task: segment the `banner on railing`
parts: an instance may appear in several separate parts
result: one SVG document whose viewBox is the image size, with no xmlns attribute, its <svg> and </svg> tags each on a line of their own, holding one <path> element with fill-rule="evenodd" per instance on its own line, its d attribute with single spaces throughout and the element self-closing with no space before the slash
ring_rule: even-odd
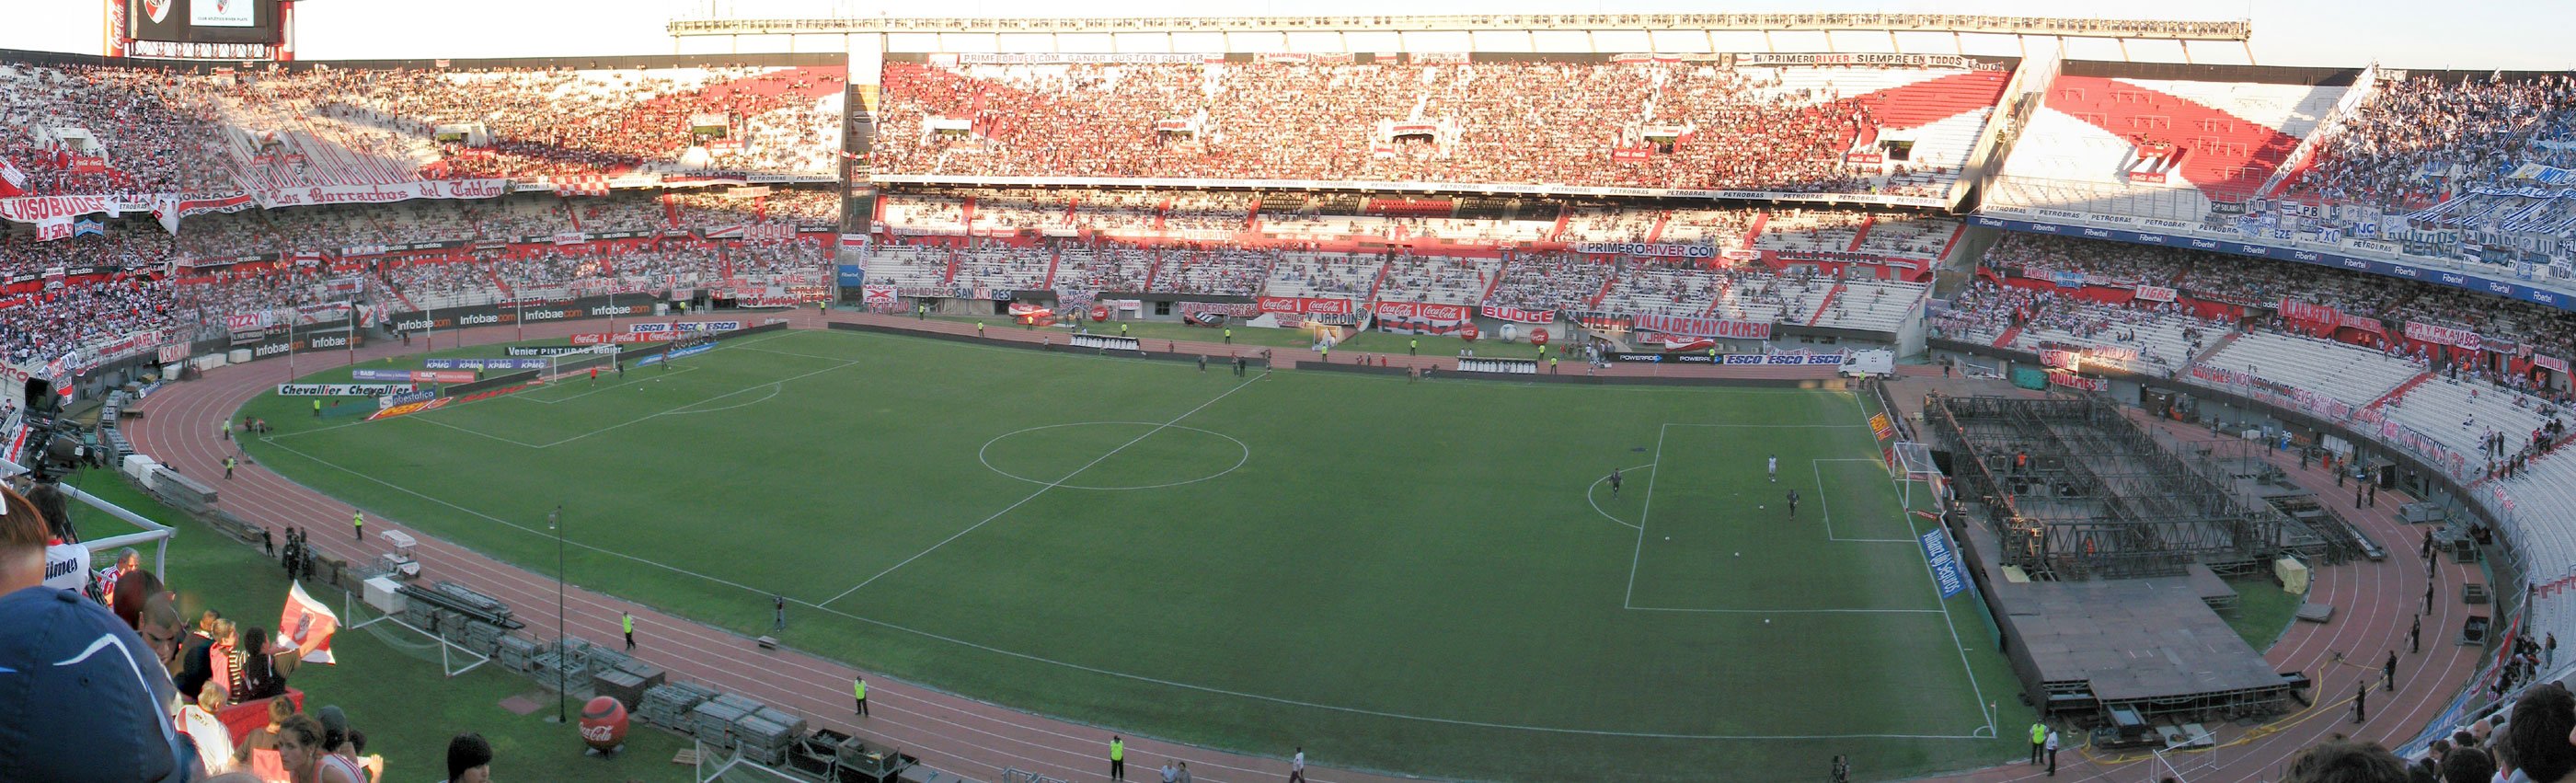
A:
<svg viewBox="0 0 2576 783">
<path fill-rule="evenodd" d="M 1715 257 L 1717 253 L 1713 246 L 1692 244 L 1666 243 L 1577 243 L 1569 247 L 1573 252 L 1585 254 L 1618 254 L 1639 256 L 1705 258 Z"/>
<path fill-rule="evenodd" d="M 1772 336 L 1772 323 L 1656 314 L 1640 314 L 1633 318 L 1634 329 L 1698 337 L 1732 339 L 1767 340 Z"/>
<path fill-rule="evenodd" d="M 1353 312 L 1352 300 L 1296 297 L 1260 297 L 1257 303 L 1259 312 L 1285 314 L 1348 315 Z"/>
<path fill-rule="evenodd" d="M 509 181 L 502 179 L 462 179 L 458 180 L 431 180 L 389 185 L 338 185 L 254 190 L 250 194 L 265 208 L 331 204 L 384 204 L 420 199 L 471 200 L 496 198 L 510 193 Z"/>
<path fill-rule="evenodd" d="M 2403 333 L 2407 338 L 2419 341 L 2453 346 L 2472 351 L 2482 350 L 2483 343 L 2478 333 L 2467 329 L 2415 321 L 2410 321 L 2405 324 Z"/>
<path fill-rule="evenodd" d="M 2108 380 L 2104 378 L 2085 376 L 2063 371 L 2054 371 L 2047 374 L 2049 384 L 2081 390 L 2099 392 L 2108 390 L 2109 386 Z"/>
<path fill-rule="evenodd" d="M 2136 298 L 2141 300 L 2161 302 L 2174 302 L 2178 293 L 2177 289 L 2161 286 L 2141 285 L 2136 287 L 2135 294 Z"/>
</svg>

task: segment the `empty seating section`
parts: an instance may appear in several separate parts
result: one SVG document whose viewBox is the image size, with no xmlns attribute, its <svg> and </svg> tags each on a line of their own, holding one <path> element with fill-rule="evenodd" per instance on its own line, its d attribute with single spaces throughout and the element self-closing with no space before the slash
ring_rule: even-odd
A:
<svg viewBox="0 0 2576 783">
<path fill-rule="evenodd" d="M 1160 251 L 1162 272 L 1153 283 L 1152 290 L 1160 292 L 1246 296 L 1259 294 L 1281 258 L 1278 252 L 1235 248 L 1168 248 Z"/>
<path fill-rule="evenodd" d="M 1353 256 L 1335 254 L 1289 253 L 1273 266 L 1264 287 L 1266 295 L 1279 296 L 1365 300 L 1371 292 L 1379 272 L 1386 267 L 1387 259 L 1375 255 Z"/>
<path fill-rule="evenodd" d="M 1875 217 L 1857 248 L 1858 252 L 1871 253 L 1898 258 L 1937 260 L 1962 226 L 1958 221 L 1945 218 L 1921 217 L 1902 214 L 1883 214 Z"/>
<path fill-rule="evenodd" d="M 1877 332 L 1893 332 L 1916 314 L 1930 287 L 1924 284 L 1873 280 L 1854 280 L 1842 282 L 1843 290 L 1824 306 L 1813 325 L 1821 327 L 1853 329 Z"/>
<path fill-rule="evenodd" d="M 1753 245 L 1756 249 L 1833 252 L 1838 253 L 1850 250 L 1868 216 L 1862 213 L 1809 210 L 1789 210 L 1772 212 L 1764 224 L 1762 233 L 1754 238 Z"/>
<path fill-rule="evenodd" d="M 2256 377 L 2327 395 L 2356 408 L 2369 404 L 2421 373 L 2417 366 L 2370 349 L 2339 342 L 2267 332 L 2247 332 L 2206 360 L 2210 366 L 2249 373 Z"/>
<path fill-rule="evenodd" d="M 1501 265 L 1500 259 L 1435 256 L 1416 256 L 1407 254 L 1397 256 L 1388 262 L 1383 282 L 1377 293 L 1377 299 L 1387 301 L 1479 305 L 1487 289 L 1494 281 Z"/>
<path fill-rule="evenodd" d="M 952 281 L 952 286 L 1018 290 L 1044 289 L 1053 260 L 1053 252 L 1045 247 L 996 248 L 962 257 Z"/>
</svg>

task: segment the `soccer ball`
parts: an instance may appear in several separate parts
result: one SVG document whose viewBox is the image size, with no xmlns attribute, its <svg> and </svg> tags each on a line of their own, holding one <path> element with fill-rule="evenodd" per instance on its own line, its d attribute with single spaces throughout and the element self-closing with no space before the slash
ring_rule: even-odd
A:
<svg viewBox="0 0 2576 783">
<path fill-rule="evenodd" d="M 1734 557 L 1740 558 L 1741 554 L 1740 552 L 1734 552 Z"/>
<path fill-rule="evenodd" d="M 1764 621 L 1764 624 L 1767 625 L 1771 624 L 1771 620 L 1767 617 Z"/>
</svg>

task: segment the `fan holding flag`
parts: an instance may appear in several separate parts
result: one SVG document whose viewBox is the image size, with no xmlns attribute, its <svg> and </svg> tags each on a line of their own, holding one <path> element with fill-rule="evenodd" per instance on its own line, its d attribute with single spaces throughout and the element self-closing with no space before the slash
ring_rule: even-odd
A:
<svg viewBox="0 0 2576 783">
<path fill-rule="evenodd" d="M 282 646 L 292 645 L 299 661 L 312 663 L 336 664 L 330 649 L 331 638 L 340 625 L 339 619 L 326 605 L 310 596 L 297 584 L 292 583 L 278 626 L 276 642 Z"/>
</svg>

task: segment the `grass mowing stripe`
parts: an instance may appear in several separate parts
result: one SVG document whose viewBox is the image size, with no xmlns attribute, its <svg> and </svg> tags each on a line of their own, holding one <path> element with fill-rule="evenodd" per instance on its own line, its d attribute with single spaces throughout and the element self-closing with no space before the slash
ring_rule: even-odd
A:
<svg viewBox="0 0 2576 783">
<path fill-rule="evenodd" d="M 1246 387 L 1268 376 L 1266 370 L 1263 375 L 1253 377 L 1205 402 L 1101 455 L 986 518 L 887 568 L 834 596 L 820 604 L 826 606 L 941 548 L 1059 486 L 1111 457 Z"/>
</svg>

